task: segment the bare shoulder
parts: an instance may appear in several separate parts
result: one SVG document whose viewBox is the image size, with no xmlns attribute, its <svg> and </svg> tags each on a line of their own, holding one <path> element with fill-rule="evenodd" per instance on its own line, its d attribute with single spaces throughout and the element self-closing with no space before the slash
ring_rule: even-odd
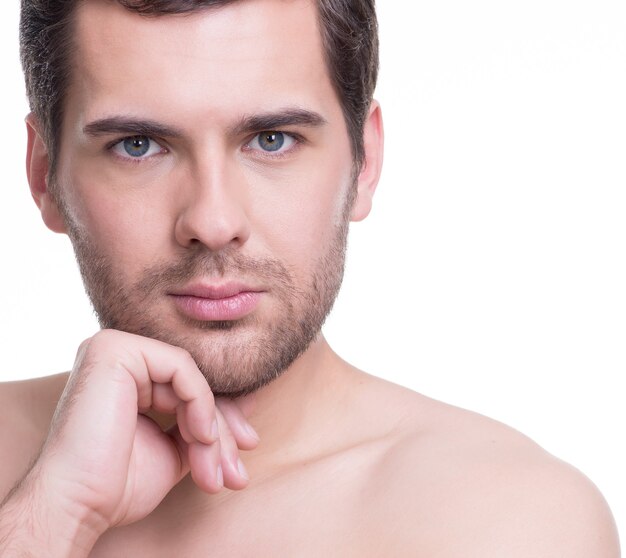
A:
<svg viewBox="0 0 626 558">
<path fill-rule="evenodd" d="M 0 407 L 3 411 L 0 427 L 0 453 L 2 457 L 2 467 L 0 471 L 0 501 L 24 474 L 39 451 L 45 439 L 53 415 L 67 379 L 68 374 L 57 374 L 57 375 L 21 381 L 0 383 Z"/>
<path fill-rule="evenodd" d="M 526 436 L 503 424 L 478 414 L 438 402 L 403 388 L 390 387 L 387 398 L 401 416 L 396 436 L 377 464 L 376 477 L 383 480 L 369 494 L 372 511 L 368 519 L 370 534 L 377 531 L 386 556 L 405 556 L 410 551 L 419 551 L 420 555 L 448 558 L 545 556 L 618 558 L 620 554 L 616 527 L 607 503 L 593 483 L 578 470 L 549 454 Z"/>
</svg>

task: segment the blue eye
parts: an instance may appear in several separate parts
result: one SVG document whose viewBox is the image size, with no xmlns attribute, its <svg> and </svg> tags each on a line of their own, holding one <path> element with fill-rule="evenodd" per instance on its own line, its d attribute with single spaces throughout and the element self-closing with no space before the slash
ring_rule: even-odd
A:
<svg viewBox="0 0 626 558">
<path fill-rule="evenodd" d="M 148 138 L 141 136 L 135 136 L 137 137 L 128 138 L 124 140 L 123 145 L 125 150 L 127 154 L 133 157 L 140 157 L 144 155 L 148 152 L 150 145 L 150 141 Z"/>
<path fill-rule="evenodd" d="M 112 149 L 117 155 L 127 159 L 142 159 L 159 153 L 163 151 L 163 148 L 155 141 L 147 136 L 131 136 L 120 141 L 113 146 Z"/>
<path fill-rule="evenodd" d="M 249 143 L 248 147 L 252 149 L 268 153 L 280 153 L 288 150 L 296 143 L 296 139 L 292 135 L 276 131 L 263 131 L 255 136 Z"/>
<path fill-rule="evenodd" d="M 283 146 L 285 139 L 283 133 L 270 131 L 259 134 L 259 144 L 261 148 L 267 151 L 277 151 Z"/>
</svg>

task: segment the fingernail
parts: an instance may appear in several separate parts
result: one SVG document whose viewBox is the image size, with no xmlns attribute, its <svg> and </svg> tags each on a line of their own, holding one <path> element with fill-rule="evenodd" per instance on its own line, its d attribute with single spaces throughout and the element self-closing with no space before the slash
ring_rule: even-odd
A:
<svg viewBox="0 0 626 558">
<path fill-rule="evenodd" d="M 219 437 L 219 428 L 218 424 L 217 419 L 214 419 L 211 430 L 211 435 L 212 439 L 217 440 Z"/>
<path fill-rule="evenodd" d="M 247 433 L 252 437 L 258 441 L 260 441 L 260 437 L 257 433 L 249 423 L 245 423 L 245 428 Z"/>
<path fill-rule="evenodd" d="M 249 475 L 241 459 L 239 457 L 237 464 L 238 470 L 241 477 L 247 480 L 249 480 Z"/>
<path fill-rule="evenodd" d="M 223 472 L 221 464 L 219 464 L 217 470 L 217 481 L 220 488 L 223 487 L 224 481 L 223 476 Z"/>
</svg>

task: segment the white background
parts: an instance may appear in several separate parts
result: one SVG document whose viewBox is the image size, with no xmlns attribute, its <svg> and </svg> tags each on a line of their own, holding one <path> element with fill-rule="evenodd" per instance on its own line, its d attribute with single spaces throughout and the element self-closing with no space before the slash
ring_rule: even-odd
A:
<svg viewBox="0 0 626 558">
<path fill-rule="evenodd" d="M 580 468 L 601 488 L 613 510 L 623 537 L 626 532 L 626 409 L 622 379 L 626 370 L 626 3 L 621 0 L 567 0 L 406 2 L 379 0 L 381 35 L 381 75 L 377 96 L 383 104 L 387 135 L 386 164 L 371 217 L 352 228 L 347 274 L 342 293 L 325 331 L 337 352 L 359 367 L 430 396 L 497 418 L 532 437 L 549 451 Z M 8 381 L 70 369 L 78 343 L 98 329 L 83 292 L 68 240 L 46 231 L 30 198 L 24 174 L 24 95 L 17 48 L 18 2 L 4 2 L 0 33 L 2 156 L 0 315 L 0 378 Z"/>
</svg>

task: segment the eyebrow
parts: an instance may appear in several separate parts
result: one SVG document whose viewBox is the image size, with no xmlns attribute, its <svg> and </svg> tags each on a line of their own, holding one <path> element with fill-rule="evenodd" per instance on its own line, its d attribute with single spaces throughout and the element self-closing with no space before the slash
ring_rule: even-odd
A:
<svg viewBox="0 0 626 558">
<path fill-rule="evenodd" d="M 120 135 L 180 138 L 183 134 L 181 130 L 149 119 L 138 119 L 130 117 L 116 116 L 96 120 L 85 125 L 83 131 L 86 135 L 94 137 L 105 135 L 119 134 Z"/>
<path fill-rule="evenodd" d="M 318 113 L 310 110 L 299 108 L 286 108 L 276 111 L 243 116 L 238 123 L 229 129 L 231 135 L 242 135 L 248 133 L 279 129 L 288 126 L 320 127 L 328 123 L 326 119 Z M 115 135 L 142 136 L 170 138 L 177 139 L 183 136 L 183 130 L 152 120 L 121 116 L 114 116 L 95 120 L 85 125 L 83 129 L 84 134 L 93 137 L 105 135 Z"/>
<path fill-rule="evenodd" d="M 301 126 L 314 128 L 323 126 L 327 123 L 326 119 L 318 113 L 306 109 L 298 108 L 286 108 L 276 111 L 250 115 L 242 117 L 240 121 L 230 130 L 233 135 L 241 135 L 253 132 L 270 131 L 282 128 L 286 126 Z"/>
</svg>

